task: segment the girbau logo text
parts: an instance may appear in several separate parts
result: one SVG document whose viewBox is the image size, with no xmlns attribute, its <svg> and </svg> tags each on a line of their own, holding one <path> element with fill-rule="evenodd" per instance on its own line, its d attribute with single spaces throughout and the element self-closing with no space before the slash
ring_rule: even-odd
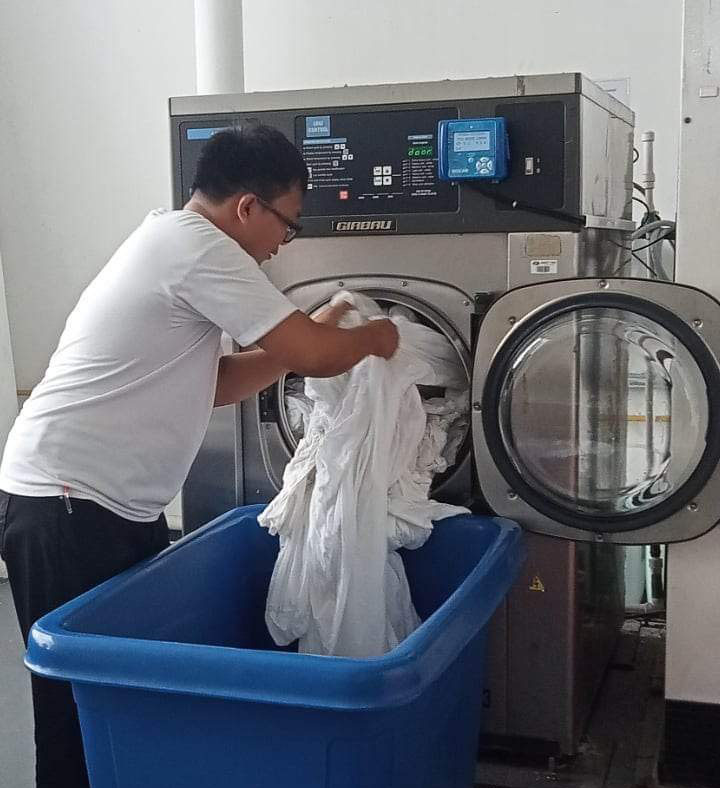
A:
<svg viewBox="0 0 720 788">
<path fill-rule="evenodd" d="M 387 219 L 383 220 L 368 220 L 354 221 L 342 220 L 333 222 L 333 230 L 336 232 L 348 232 L 369 231 L 373 232 L 392 231 L 396 230 L 396 224 L 394 219 Z"/>
</svg>

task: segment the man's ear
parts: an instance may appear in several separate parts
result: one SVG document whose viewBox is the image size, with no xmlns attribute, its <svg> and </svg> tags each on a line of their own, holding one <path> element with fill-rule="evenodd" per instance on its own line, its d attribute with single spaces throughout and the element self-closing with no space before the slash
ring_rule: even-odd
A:
<svg viewBox="0 0 720 788">
<path fill-rule="evenodd" d="M 249 193 L 245 193 L 238 199 L 236 207 L 236 213 L 239 220 L 244 224 L 249 220 L 250 211 L 256 202 L 256 198 L 254 194 Z"/>
</svg>

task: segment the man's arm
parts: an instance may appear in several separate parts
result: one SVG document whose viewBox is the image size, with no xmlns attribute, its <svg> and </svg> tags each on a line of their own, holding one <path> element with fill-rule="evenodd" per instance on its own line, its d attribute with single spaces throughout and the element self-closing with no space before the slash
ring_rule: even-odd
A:
<svg viewBox="0 0 720 788">
<path fill-rule="evenodd" d="M 397 330 L 389 320 L 378 320 L 357 328 L 341 329 L 336 327 L 338 321 L 349 308 L 348 304 L 342 303 L 326 309 L 312 319 L 300 312 L 294 313 L 257 342 L 262 349 L 222 356 L 219 363 L 215 402 L 215 406 L 238 402 L 251 396 L 275 382 L 283 373 L 292 370 L 299 374 L 317 377 L 330 377 L 346 371 L 368 355 L 377 355 L 387 358 L 393 354 L 397 346 Z"/>
<path fill-rule="evenodd" d="M 288 370 L 270 358 L 264 350 L 253 350 L 221 356 L 219 363 L 214 405 L 216 407 L 239 402 L 266 388 L 280 378 L 282 374 Z"/>
<path fill-rule="evenodd" d="M 292 314 L 262 338 L 257 343 L 276 363 L 301 375 L 316 377 L 331 377 L 345 372 L 367 356 L 372 355 L 389 358 L 395 353 L 398 343 L 398 332 L 394 324 L 388 319 L 372 320 L 357 328 L 345 329 L 316 322 L 299 311 Z"/>
</svg>

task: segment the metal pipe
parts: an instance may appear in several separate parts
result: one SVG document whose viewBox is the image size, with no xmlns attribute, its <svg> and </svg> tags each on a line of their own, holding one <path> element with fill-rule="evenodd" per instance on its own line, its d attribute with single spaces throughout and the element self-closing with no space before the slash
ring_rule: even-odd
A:
<svg viewBox="0 0 720 788">
<path fill-rule="evenodd" d="M 645 190 L 644 197 L 650 213 L 655 213 L 654 198 L 655 179 L 654 164 L 654 148 L 655 132 L 650 130 L 642 133 L 641 137 L 642 153 L 641 153 L 644 169 L 640 176 L 640 183 Z"/>
</svg>

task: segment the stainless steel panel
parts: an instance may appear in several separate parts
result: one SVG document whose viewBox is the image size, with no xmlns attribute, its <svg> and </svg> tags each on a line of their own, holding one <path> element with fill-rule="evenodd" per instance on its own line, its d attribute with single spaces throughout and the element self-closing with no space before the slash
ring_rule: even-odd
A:
<svg viewBox="0 0 720 788">
<path fill-rule="evenodd" d="M 280 290 L 287 292 L 301 283 L 311 285 L 315 282 L 332 277 L 337 287 L 340 281 L 347 282 L 349 277 L 383 277 L 388 281 L 393 279 L 402 287 L 403 278 L 410 277 L 416 282 L 434 283 L 439 287 L 457 290 L 460 304 L 478 291 L 504 292 L 507 288 L 506 264 L 508 235 L 499 233 L 485 234 L 327 238 L 308 239 L 298 238 L 282 250 L 282 254 L 264 265 L 263 269 L 270 279 Z"/>
<path fill-rule="evenodd" d="M 513 734 L 508 728 L 508 686 L 513 677 L 510 676 L 508 663 L 509 647 L 508 635 L 510 623 L 509 600 L 506 598 L 497 609 L 488 626 L 488 639 L 486 649 L 485 683 L 483 701 L 483 733 L 504 737 Z"/>
<path fill-rule="evenodd" d="M 488 643 L 487 686 L 483 728 L 485 734 L 492 737 L 510 737 L 540 741 L 557 745 L 560 753 L 569 755 L 575 753 L 606 668 L 612 656 L 623 619 L 622 569 L 619 561 L 620 549 L 615 546 L 568 542 L 534 534 L 527 534 L 528 559 L 518 580 L 492 621 Z"/>
<path fill-rule="evenodd" d="M 599 229 L 618 230 L 624 232 L 631 232 L 636 229 L 636 224 L 633 220 L 627 219 L 616 219 L 590 215 L 585 215 L 585 226 L 588 228 Z"/>
<path fill-rule="evenodd" d="M 539 233 L 508 233 L 508 244 L 507 289 L 556 280 L 592 276 L 617 276 L 626 253 L 623 249 L 625 233 L 621 231 L 610 231 L 593 228 L 586 228 L 579 232 Z"/>
<path fill-rule="evenodd" d="M 518 581 L 508 597 L 511 614 L 508 651 L 510 683 L 508 687 L 508 726 L 515 736 L 560 741 L 567 748 L 570 743 L 574 700 L 572 690 L 572 642 L 576 620 L 575 580 L 573 559 L 574 545 L 532 535 L 528 540 L 528 558 Z M 543 591 L 535 590 L 541 582 Z"/>
<path fill-rule="evenodd" d="M 183 533 L 188 533 L 240 504 L 243 500 L 241 487 L 238 486 L 238 478 L 241 474 L 241 468 L 236 467 L 236 453 L 235 449 L 236 431 L 236 405 L 227 405 L 214 410 L 203 444 L 191 468 L 182 490 L 182 515 Z"/>
<path fill-rule="evenodd" d="M 170 98 L 170 115 L 207 114 L 291 109 L 318 106 L 347 106 L 397 104 L 403 103 L 525 96 L 537 96 L 580 92 L 581 87 L 592 93 L 593 99 L 620 113 L 633 114 L 615 99 L 586 80 L 582 83 L 579 73 L 519 76 L 413 83 L 401 83 L 289 91 L 179 97 Z"/>
<path fill-rule="evenodd" d="M 581 212 L 588 216 L 632 220 L 632 164 L 633 120 L 627 121 L 609 113 L 606 109 L 583 97 L 580 104 L 581 118 Z"/>
<path fill-rule="evenodd" d="M 524 285 L 575 277 L 582 262 L 580 258 L 580 237 L 578 233 L 567 232 L 563 233 L 512 233 L 508 235 L 508 271 L 507 290 Z"/>
<path fill-rule="evenodd" d="M 401 83 L 289 91 L 174 97 L 169 100 L 170 116 L 296 109 L 317 106 L 350 106 L 396 104 L 418 102 L 536 96 L 581 93 L 591 102 L 628 124 L 634 124 L 634 114 L 631 110 L 594 83 L 577 73 L 535 75 L 413 83 Z"/>
<path fill-rule="evenodd" d="M 257 397 L 253 397 L 241 404 L 240 409 L 243 440 L 237 444 L 238 466 L 242 466 L 244 494 L 243 504 L 267 503 L 276 495 L 281 486 L 281 476 L 273 469 L 283 469 L 290 458 L 278 425 L 271 422 L 261 423 Z"/>
</svg>

